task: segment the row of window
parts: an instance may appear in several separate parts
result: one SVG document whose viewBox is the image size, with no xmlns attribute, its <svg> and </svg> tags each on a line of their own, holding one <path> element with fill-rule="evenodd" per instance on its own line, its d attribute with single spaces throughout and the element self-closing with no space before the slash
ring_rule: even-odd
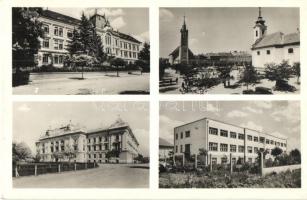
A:
<svg viewBox="0 0 307 200">
<path fill-rule="evenodd" d="M 191 148 L 191 144 L 185 144 L 184 147 L 185 147 L 183 150 L 183 145 L 180 145 L 180 153 L 190 153 Z M 175 148 L 175 152 L 178 153 L 178 147 L 176 144 Z"/>
<path fill-rule="evenodd" d="M 237 145 L 231 144 L 229 145 L 224 143 L 220 143 L 220 152 L 234 152 L 244 153 L 245 149 L 243 145 Z M 260 150 L 261 151 L 265 150 L 262 148 L 247 146 L 247 152 L 250 153 L 256 153 Z M 212 151 L 218 151 L 218 143 L 210 142 L 209 143 L 209 150 Z"/>
<path fill-rule="evenodd" d="M 56 50 L 63 50 L 64 44 L 63 46 L 64 42 L 63 40 L 55 39 L 53 41 L 53 48 Z M 49 49 L 50 47 L 50 42 L 48 38 L 46 38 L 44 39 L 42 44 L 43 48 Z"/>
<path fill-rule="evenodd" d="M 63 29 L 62 27 L 54 26 L 53 30 L 53 34 L 56 36 L 63 37 L 64 33 Z M 50 32 L 49 25 L 44 24 L 43 27 L 44 33 L 48 35 L 50 34 Z M 72 38 L 73 34 L 71 30 L 67 30 L 67 38 Z"/>
<path fill-rule="evenodd" d="M 63 64 L 64 60 L 64 56 L 62 55 L 55 55 L 51 58 L 53 58 L 53 64 Z M 48 64 L 49 62 L 50 54 L 43 54 L 43 59 L 42 57 L 43 64 Z"/>
<path fill-rule="evenodd" d="M 183 133 L 182 131 L 180 134 L 180 139 L 183 139 L 184 135 L 185 136 L 185 138 L 189 138 L 190 136 L 190 131 L 185 131 L 185 135 Z M 178 133 L 175 134 L 175 139 L 178 140 L 179 136 L 178 137 Z"/>
<path fill-rule="evenodd" d="M 286 147 L 286 143 L 279 142 L 267 139 L 264 138 L 266 137 L 260 137 L 249 135 L 247 135 L 247 140 L 250 141 L 259 142 L 265 144 L 263 143 L 275 145 L 277 146 Z M 238 136 L 238 139 L 243 140 L 244 140 L 244 134 L 240 133 L 235 133 L 237 132 L 230 131 L 230 138 L 236 139 Z M 217 128 L 209 127 L 209 134 L 216 135 L 218 135 L 218 130 Z M 220 136 L 224 137 L 228 137 L 228 131 L 226 130 L 220 129 Z"/>
<path fill-rule="evenodd" d="M 95 146 L 97 145 L 90 146 L 89 144 L 87 149 L 89 150 L 87 151 L 93 151 L 91 150 L 95 151 L 108 150 L 109 149 L 109 145 L 108 144 L 104 144 L 104 149 L 102 149 L 102 145 L 101 144 L 99 145 Z"/>
<path fill-rule="evenodd" d="M 120 43 L 118 39 L 114 39 L 115 43 L 115 46 L 118 47 L 131 50 L 135 51 L 139 51 L 139 46 L 134 44 L 129 44 L 131 43 L 120 41 Z M 106 35 L 105 40 L 107 45 L 111 45 L 111 37 L 110 35 Z"/>
<path fill-rule="evenodd" d="M 288 52 L 289 54 L 293 54 L 294 53 L 294 49 L 292 48 L 288 48 Z M 270 50 L 266 50 L 266 54 L 269 55 L 271 54 L 271 51 Z M 257 51 L 257 55 L 260 55 L 261 54 L 260 51 Z"/>
</svg>

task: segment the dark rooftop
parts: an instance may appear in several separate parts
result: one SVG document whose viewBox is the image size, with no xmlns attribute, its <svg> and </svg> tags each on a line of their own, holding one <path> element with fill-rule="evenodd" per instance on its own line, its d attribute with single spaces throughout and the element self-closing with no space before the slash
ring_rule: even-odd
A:
<svg viewBox="0 0 307 200">
<path fill-rule="evenodd" d="M 76 25 L 80 23 L 80 20 L 69 16 L 65 15 L 49 10 L 43 10 L 43 11 L 41 15 L 41 16 L 51 19 L 66 23 L 70 24 L 74 24 Z"/>
</svg>

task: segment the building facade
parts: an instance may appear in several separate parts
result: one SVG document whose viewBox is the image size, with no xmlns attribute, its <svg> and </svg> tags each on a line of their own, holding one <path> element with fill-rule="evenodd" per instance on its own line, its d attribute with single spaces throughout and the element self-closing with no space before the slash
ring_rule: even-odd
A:
<svg viewBox="0 0 307 200">
<path fill-rule="evenodd" d="M 55 67 L 63 67 L 64 61 L 64 57 L 68 55 L 67 46 L 73 35 L 73 30 L 77 28 L 80 24 L 80 20 L 75 18 L 52 11 L 48 10 L 44 10 L 38 20 L 43 24 L 43 29 L 45 33 L 44 38 L 40 38 L 41 43 L 41 47 L 39 51 L 37 56 L 37 60 L 38 66 L 48 65 L 52 65 Z M 141 42 L 129 35 L 125 34 L 113 29 L 110 23 L 105 15 L 100 15 L 96 13 L 89 19 L 96 28 L 97 34 L 101 36 L 101 40 L 103 45 L 103 49 L 105 53 L 109 56 L 120 58 L 124 60 L 128 63 L 133 63 L 138 59 L 138 55 L 141 49 Z"/>
<path fill-rule="evenodd" d="M 285 151 L 287 150 L 287 139 L 270 134 L 242 127 L 208 118 L 204 118 L 199 120 L 179 126 L 174 128 L 174 158 L 180 158 L 184 162 L 187 157 L 195 155 L 199 155 L 199 149 L 205 149 L 212 158 L 212 164 L 230 163 L 230 154 L 232 154 L 232 162 L 237 162 L 240 158 L 242 162 L 248 162 L 253 163 L 257 157 L 257 152 L 267 150 L 269 154 L 273 148 L 278 147 Z"/>
<path fill-rule="evenodd" d="M 253 66 L 261 70 L 265 67 L 266 64 L 271 63 L 280 64 L 283 60 L 288 61 L 289 64 L 292 65 L 295 63 L 300 62 L 300 34 L 298 29 L 295 33 L 285 34 L 281 32 L 276 32 L 271 34 L 267 34 L 267 27 L 265 21 L 261 15 L 261 8 L 259 8 L 259 15 L 257 20 L 253 29 L 253 34 L 254 42 L 251 49 L 252 51 L 252 62 Z"/>
<path fill-rule="evenodd" d="M 139 144 L 128 124 L 120 119 L 119 119 L 106 129 L 99 129 L 87 131 L 71 124 L 55 129 L 46 131 L 46 132 L 36 143 L 37 152 L 40 156 L 42 161 L 46 162 L 61 161 L 91 162 L 102 163 L 110 162 L 121 163 L 133 163 L 135 157 L 137 157 L 139 153 Z M 117 151 L 118 155 L 111 158 L 107 158 L 106 154 L 113 150 Z"/>
</svg>

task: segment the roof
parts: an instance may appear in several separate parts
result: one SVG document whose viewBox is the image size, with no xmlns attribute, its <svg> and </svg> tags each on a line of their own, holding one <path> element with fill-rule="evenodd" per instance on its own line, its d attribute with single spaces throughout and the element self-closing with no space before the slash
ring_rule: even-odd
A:
<svg viewBox="0 0 307 200">
<path fill-rule="evenodd" d="M 168 55 L 172 55 L 175 59 L 176 58 L 179 56 L 179 50 L 180 46 L 179 46 Z M 189 54 L 189 58 L 193 58 L 194 56 L 193 52 L 188 48 Z"/>
<path fill-rule="evenodd" d="M 86 131 L 84 129 L 77 125 L 74 125 L 70 123 L 68 125 L 62 126 L 58 128 L 52 129 L 47 130 L 44 135 L 39 138 L 40 140 L 50 138 L 62 136 L 72 134 L 76 134 L 78 133 L 85 134 Z"/>
<path fill-rule="evenodd" d="M 141 43 L 140 41 L 129 35 L 122 33 L 118 31 L 110 30 L 110 31 L 113 35 L 121 38 L 127 40 L 137 43 Z"/>
<path fill-rule="evenodd" d="M 41 16 L 51 19 L 59 21 L 70 24 L 74 24 L 76 25 L 80 23 L 80 20 L 69 16 L 65 15 L 49 10 L 43 10 L 41 14 Z"/>
<path fill-rule="evenodd" d="M 300 42 L 300 33 L 296 32 L 296 33 L 285 34 L 281 32 L 277 32 L 267 35 L 264 36 L 260 38 L 253 44 L 252 49 L 256 49 L 268 47 L 280 47 L 293 44 L 299 44 Z"/>
<path fill-rule="evenodd" d="M 164 147 L 168 147 L 173 148 L 174 145 L 170 143 L 164 139 L 163 138 L 159 138 L 159 147 L 162 147 L 160 146 Z"/>
<path fill-rule="evenodd" d="M 114 123 L 110 125 L 108 129 L 113 129 L 127 127 L 130 126 L 120 118 L 118 118 Z"/>
</svg>

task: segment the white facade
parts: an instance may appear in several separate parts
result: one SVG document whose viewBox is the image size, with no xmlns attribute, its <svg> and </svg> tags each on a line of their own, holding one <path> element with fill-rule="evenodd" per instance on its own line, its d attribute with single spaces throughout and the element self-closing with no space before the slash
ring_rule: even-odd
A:
<svg viewBox="0 0 307 200">
<path fill-rule="evenodd" d="M 206 118 L 204 118 L 175 128 L 174 129 L 174 156 L 184 157 L 185 153 L 192 155 L 199 155 L 199 149 L 203 149 L 208 151 L 208 155 L 212 155 L 213 162 L 218 163 L 223 163 L 223 159 L 227 158 L 228 163 L 231 152 L 233 161 L 237 161 L 240 157 L 244 162 L 255 162 L 255 159 L 259 150 L 268 150 L 270 152 L 273 148 L 278 147 L 285 151 L 287 150 L 287 139 L 250 129 Z"/>
</svg>

